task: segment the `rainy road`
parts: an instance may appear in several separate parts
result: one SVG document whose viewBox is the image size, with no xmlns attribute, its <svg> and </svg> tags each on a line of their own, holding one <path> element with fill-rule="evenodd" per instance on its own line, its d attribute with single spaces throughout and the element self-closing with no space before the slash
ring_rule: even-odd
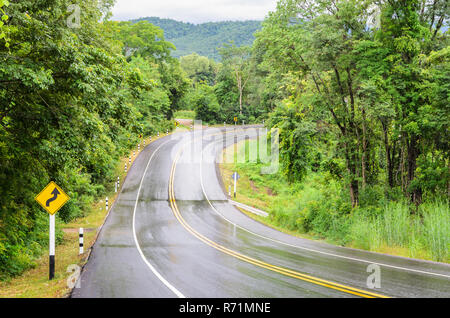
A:
<svg viewBox="0 0 450 318">
<path fill-rule="evenodd" d="M 210 129 L 176 133 L 153 142 L 140 153 L 129 172 L 118 198 L 95 244 L 89 260 L 81 275 L 81 288 L 74 290 L 72 296 L 81 298 L 120 297 L 169 298 L 173 297 L 204 298 L 254 298 L 363 297 L 450 297 L 450 265 L 416 260 L 344 248 L 290 236 L 267 227 L 246 216 L 229 203 L 218 175 L 216 160 L 222 148 L 242 139 L 256 137 L 257 130 L 250 127 L 246 129 Z M 370 289 L 366 281 L 379 268 L 380 288 Z"/>
</svg>

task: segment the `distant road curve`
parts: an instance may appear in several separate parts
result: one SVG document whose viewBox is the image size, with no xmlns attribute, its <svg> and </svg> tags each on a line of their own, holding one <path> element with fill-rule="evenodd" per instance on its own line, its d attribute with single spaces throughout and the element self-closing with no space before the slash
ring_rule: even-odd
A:
<svg viewBox="0 0 450 318">
<path fill-rule="evenodd" d="M 122 191 L 101 232 L 80 278 L 81 288 L 74 290 L 72 297 L 216 297 L 220 298 L 299 297 L 450 297 L 450 266 L 446 264 L 415 260 L 344 248 L 290 236 L 265 226 L 249 218 L 229 203 L 218 176 L 215 161 L 218 149 L 217 144 L 228 146 L 231 139 L 221 140 L 226 134 L 235 134 L 239 140 L 245 137 L 246 131 L 229 129 L 205 129 L 202 135 L 191 138 L 193 132 L 177 133 L 157 140 L 144 149 L 134 163 L 124 183 Z M 367 272 L 370 264 L 376 264 L 380 267 L 381 289 L 368 289 L 367 281 L 372 272 Z M 195 138 L 202 140 L 201 149 L 194 149 L 192 145 Z M 250 130 L 246 132 L 251 138 L 254 130 Z"/>
</svg>

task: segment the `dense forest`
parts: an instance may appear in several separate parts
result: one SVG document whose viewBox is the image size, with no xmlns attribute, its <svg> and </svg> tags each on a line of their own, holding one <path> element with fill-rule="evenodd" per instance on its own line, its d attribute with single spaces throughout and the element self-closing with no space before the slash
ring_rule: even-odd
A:
<svg viewBox="0 0 450 318">
<path fill-rule="evenodd" d="M 18 274 L 33 264 L 33 259 L 41 255 L 48 243 L 48 217 L 33 199 L 49 181 L 53 180 L 65 190 L 71 199 L 58 214 L 58 219 L 67 222 L 85 214 L 91 204 L 113 187 L 118 159 L 136 144 L 140 134 L 151 135 L 160 130 L 173 129 L 172 115 L 190 84 L 179 64 L 170 54 L 175 46 L 165 41 L 162 29 L 145 22 L 135 24 L 106 21 L 114 1 L 80 0 L 14 0 L 8 1 L 0 0 L 0 11 L 0 128 L 0 279 Z M 81 17 L 79 26 L 70 9 L 73 4 L 79 5 Z"/>
<path fill-rule="evenodd" d="M 252 45 L 254 39 L 254 33 L 261 29 L 261 21 L 235 21 L 213 22 L 198 24 L 186 23 L 177 21 L 170 19 L 162 19 L 155 17 L 148 17 L 139 19 L 133 21 L 147 21 L 163 29 L 165 34 L 165 38 L 176 46 L 177 50 L 171 55 L 177 58 L 194 53 L 207 57 L 216 61 L 220 61 L 220 55 L 217 49 L 224 43 L 233 42 L 238 46 L 243 46 Z"/>
<path fill-rule="evenodd" d="M 320 188 L 320 196 L 298 202 L 293 208 L 270 211 L 272 219 L 280 225 L 296 231 L 317 233 L 325 237 L 336 236 L 344 242 L 359 236 L 367 238 L 377 226 L 391 225 L 392 244 L 420 245 L 430 249 L 434 260 L 448 260 L 449 238 L 450 153 L 449 140 L 450 104 L 450 53 L 448 26 L 450 8 L 446 0 L 338 0 L 280 0 L 275 11 L 270 13 L 264 22 L 230 22 L 195 25 L 151 18 L 128 22 L 110 21 L 110 12 L 115 0 L 0 0 L 0 280 L 18 274 L 31 266 L 47 245 L 48 217 L 35 202 L 33 197 L 52 179 L 72 198 L 57 215 L 64 223 L 85 214 L 88 207 L 113 185 L 114 171 L 120 157 L 136 144 L 140 134 L 150 135 L 160 130 L 173 128 L 172 116 L 178 110 L 194 110 L 197 118 L 209 123 L 233 123 L 234 116 L 247 123 L 266 123 L 267 127 L 280 129 L 280 172 L 272 178 L 288 181 L 293 192 L 312 176 Z M 73 3 L 80 7 L 81 24 L 73 16 Z"/>
<path fill-rule="evenodd" d="M 235 114 L 248 123 L 266 119 L 267 127 L 280 129 L 281 173 L 276 177 L 290 182 L 292 191 L 313 177 L 320 192 L 307 202 L 300 198 L 295 206 L 288 208 L 286 202 L 271 212 L 272 222 L 295 231 L 314 233 L 326 238 L 332 236 L 344 244 L 357 238 L 369 241 L 364 247 L 368 249 L 375 239 L 390 246 L 396 245 L 416 249 L 425 249 L 433 260 L 448 260 L 450 241 L 449 197 L 450 193 L 449 129 L 450 115 L 450 50 L 448 32 L 450 9 L 448 1 L 378 1 L 280 0 L 276 10 L 267 17 L 252 46 L 223 45 L 219 52 L 222 56 L 220 67 L 207 67 L 207 61 L 196 56 L 181 60 L 183 69 L 190 69 L 190 77 L 201 79 L 187 95 L 199 119 L 217 123 L 224 121 L 231 123 Z M 192 73 L 192 65 L 197 65 L 197 75 Z"/>
</svg>

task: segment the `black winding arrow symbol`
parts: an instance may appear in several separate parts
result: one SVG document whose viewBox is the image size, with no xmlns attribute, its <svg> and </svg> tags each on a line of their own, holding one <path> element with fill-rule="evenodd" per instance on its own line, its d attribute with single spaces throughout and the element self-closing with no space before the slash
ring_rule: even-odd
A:
<svg viewBox="0 0 450 318">
<path fill-rule="evenodd" d="M 60 193 L 58 189 L 56 187 L 52 192 L 51 194 L 53 194 L 53 197 L 46 201 L 46 207 L 49 207 L 51 202 L 55 201 Z"/>
</svg>

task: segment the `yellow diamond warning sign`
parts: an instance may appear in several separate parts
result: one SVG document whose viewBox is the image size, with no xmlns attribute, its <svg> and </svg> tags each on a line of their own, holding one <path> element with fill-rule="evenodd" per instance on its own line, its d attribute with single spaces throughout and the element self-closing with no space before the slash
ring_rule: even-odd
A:
<svg viewBox="0 0 450 318">
<path fill-rule="evenodd" d="M 49 214 L 53 215 L 60 210 L 59 209 L 63 207 L 70 198 L 57 184 L 52 181 L 47 186 L 40 194 L 35 197 L 35 199 Z"/>
</svg>

